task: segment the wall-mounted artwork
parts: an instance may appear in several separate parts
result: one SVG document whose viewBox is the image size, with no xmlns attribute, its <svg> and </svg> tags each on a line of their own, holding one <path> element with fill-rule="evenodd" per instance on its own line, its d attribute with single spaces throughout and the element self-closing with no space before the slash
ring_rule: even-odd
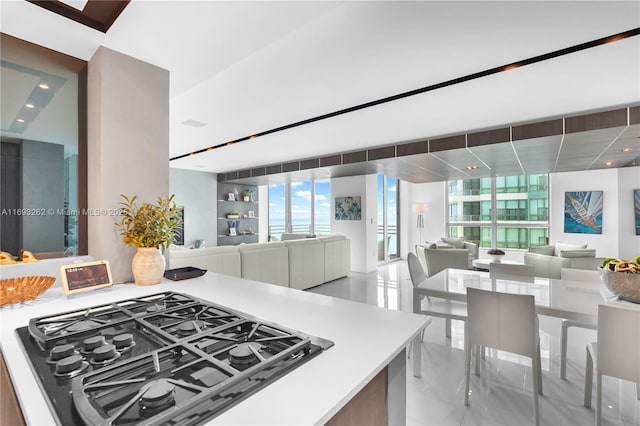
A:
<svg viewBox="0 0 640 426">
<path fill-rule="evenodd" d="M 174 240 L 173 244 L 182 246 L 184 243 L 184 206 L 178 206 L 179 225 L 174 230 Z"/>
<path fill-rule="evenodd" d="M 351 197 L 335 197 L 335 220 L 361 220 L 361 196 L 353 196 Z"/>
<path fill-rule="evenodd" d="M 640 235 L 640 189 L 635 189 L 634 192 L 634 200 L 635 222 L 635 233 L 636 235 Z"/>
<path fill-rule="evenodd" d="M 565 192 L 564 233 L 602 234 L 603 193 L 603 191 L 585 191 L 581 192 Z"/>
</svg>

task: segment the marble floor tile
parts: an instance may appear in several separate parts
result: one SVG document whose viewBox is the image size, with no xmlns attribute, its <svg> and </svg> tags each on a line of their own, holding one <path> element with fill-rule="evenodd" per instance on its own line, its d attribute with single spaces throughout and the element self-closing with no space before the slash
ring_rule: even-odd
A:
<svg viewBox="0 0 640 426">
<path fill-rule="evenodd" d="M 407 424 L 447 426 L 452 425 L 529 425 L 533 423 L 533 403 L 530 359 L 500 351 L 488 350 L 482 364 L 479 378 L 471 371 L 470 407 L 464 407 L 465 368 L 464 324 L 459 321 L 452 321 L 452 338 L 445 338 L 445 319 L 434 318 L 426 332 L 422 344 L 422 378 L 413 378 L 411 362 L 407 362 Z M 583 403 L 586 352 L 585 346 L 596 339 L 595 331 L 576 328 L 570 328 L 568 343 L 567 381 L 560 379 L 560 319 L 540 316 L 540 329 L 544 395 L 539 398 L 542 425 L 595 425 L 595 391 L 592 409 L 584 408 Z M 412 287 L 405 259 L 380 265 L 376 273 L 352 273 L 347 277 L 307 290 L 312 292 L 395 310 L 412 312 Z M 636 400 L 635 384 L 605 376 L 603 383 L 603 425 L 640 426 L 640 401 Z"/>
</svg>

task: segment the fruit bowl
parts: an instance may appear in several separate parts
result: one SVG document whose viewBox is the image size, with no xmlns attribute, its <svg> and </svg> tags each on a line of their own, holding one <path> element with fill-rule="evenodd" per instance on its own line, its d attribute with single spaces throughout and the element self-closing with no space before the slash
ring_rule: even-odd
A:
<svg viewBox="0 0 640 426">
<path fill-rule="evenodd" d="M 49 276 L 25 276 L 27 277 L 9 278 L 0 280 L 0 306 L 23 302 L 34 299 L 52 286 L 56 279 Z"/>
<path fill-rule="evenodd" d="M 614 272 L 601 267 L 600 269 L 599 267 L 601 280 L 610 291 L 621 299 L 624 300 L 636 303 L 640 303 L 640 274 L 625 272 Z"/>
</svg>

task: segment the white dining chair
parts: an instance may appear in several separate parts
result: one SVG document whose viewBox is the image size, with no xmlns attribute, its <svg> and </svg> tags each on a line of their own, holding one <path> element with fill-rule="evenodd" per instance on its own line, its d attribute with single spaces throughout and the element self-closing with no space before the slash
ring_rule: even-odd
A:
<svg viewBox="0 0 640 426">
<path fill-rule="evenodd" d="M 491 262 L 489 265 L 489 272 L 490 278 L 501 279 L 510 279 L 527 282 L 534 282 L 534 268 L 532 265 L 518 264 L 510 264 L 498 262 Z"/>
<path fill-rule="evenodd" d="M 423 269 L 418 259 L 415 254 L 409 253 L 407 261 L 411 280 L 414 288 L 416 287 L 426 279 Z M 423 329 L 421 335 L 421 343 L 424 339 L 424 334 L 426 330 L 426 326 L 431 325 L 431 317 L 426 325 Z M 413 341 L 412 341 L 409 347 L 408 353 L 410 358 Z M 427 311 L 421 311 L 426 314 L 429 315 Z"/>
<path fill-rule="evenodd" d="M 610 376 L 635 382 L 640 382 L 640 310 L 634 310 L 604 305 L 598 305 L 598 320 L 597 343 L 591 343 L 587 346 L 584 398 L 584 407 L 591 408 L 591 402 L 594 367 L 596 374 L 596 402 L 595 425 L 600 426 L 602 418 L 602 375 Z"/>
<path fill-rule="evenodd" d="M 576 327 L 594 330 L 597 330 L 597 322 L 586 322 L 563 319 L 561 327 L 561 349 L 560 372 L 560 378 L 566 379 L 567 350 L 568 332 L 570 327 Z M 569 281 L 578 282 L 582 284 L 598 286 L 601 282 L 598 270 L 583 270 L 571 268 L 561 268 L 561 281 Z"/>
<path fill-rule="evenodd" d="M 465 302 L 458 302 L 447 300 L 440 301 L 440 299 L 436 300 L 426 296 L 423 298 L 427 302 L 426 306 L 421 307 L 421 312 L 429 316 L 443 318 L 445 319 L 445 331 L 446 337 L 451 337 L 451 327 L 450 320 L 457 320 L 466 322 L 467 318 L 467 310 Z M 427 278 L 421 264 L 415 254 L 409 253 L 407 259 L 411 279 L 414 289 Z"/>
<path fill-rule="evenodd" d="M 485 346 L 532 358 L 532 367 L 534 410 L 535 425 L 540 425 L 538 396 L 543 394 L 540 351 L 540 345 L 538 319 L 535 310 L 534 295 L 514 294 L 483 290 L 467 287 L 467 304 L 468 314 L 465 371 L 465 405 L 469 405 L 471 351 L 478 346 Z"/>
</svg>

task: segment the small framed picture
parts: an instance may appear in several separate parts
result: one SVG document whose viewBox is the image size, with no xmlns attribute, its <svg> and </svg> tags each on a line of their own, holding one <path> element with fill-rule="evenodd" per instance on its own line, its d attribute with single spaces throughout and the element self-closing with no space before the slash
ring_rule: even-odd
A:
<svg viewBox="0 0 640 426">
<path fill-rule="evenodd" d="M 248 217 L 251 218 L 255 218 L 255 215 L 254 211 L 250 211 L 252 210 L 248 211 Z"/>
<path fill-rule="evenodd" d="M 228 201 L 235 201 L 235 197 L 234 193 L 228 193 Z"/>
<path fill-rule="evenodd" d="M 236 236 L 237 234 L 236 228 L 234 226 L 233 228 L 229 228 L 229 236 Z"/>
</svg>

